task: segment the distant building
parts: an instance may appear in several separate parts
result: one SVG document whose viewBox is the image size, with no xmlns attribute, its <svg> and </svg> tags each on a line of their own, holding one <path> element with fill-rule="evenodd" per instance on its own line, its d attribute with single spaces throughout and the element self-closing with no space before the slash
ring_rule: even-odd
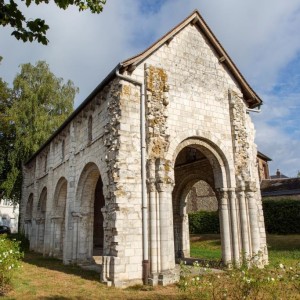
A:
<svg viewBox="0 0 300 300">
<path fill-rule="evenodd" d="M 289 177 L 281 173 L 279 169 L 277 169 L 276 174 L 277 175 L 272 175 L 271 174 L 270 179 L 281 179 L 279 178 L 284 179 L 289 178 Z"/>
<path fill-rule="evenodd" d="M 269 169 L 268 162 L 273 160 L 264 154 L 258 151 L 257 154 L 257 161 L 259 177 L 260 181 L 265 179 L 269 179 L 270 178 L 269 173 Z"/>
<path fill-rule="evenodd" d="M 14 205 L 11 200 L 4 199 L 0 199 L 0 225 L 4 225 L 10 227 L 12 233 L 14 233 L 18 231 L 18 227 L 19 209 L 19 205 Z"/>
</svg>

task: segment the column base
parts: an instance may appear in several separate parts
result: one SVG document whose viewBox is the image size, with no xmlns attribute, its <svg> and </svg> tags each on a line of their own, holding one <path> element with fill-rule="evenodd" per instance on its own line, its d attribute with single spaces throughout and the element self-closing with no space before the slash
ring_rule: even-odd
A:
<svg viewBox="0 0 300 300">
<path fill-rule="evenodd" d="M 159 276 L 156 272 L 155 274 L 151 274 L 148 279 L 148 284 L 151 286 L 157 286 L 158 284 L 158 278 Z"/>
<path fill-rule="evenodd" d="M 172 270 L 170 270 L 162 272 L 158 275 L 158 285 L 167 286 L 165 285 L 173 284 L 179 281 L 180 277 L 180 272 L 179 268 L 176 268 L 176 267 Z"/>
</svg>

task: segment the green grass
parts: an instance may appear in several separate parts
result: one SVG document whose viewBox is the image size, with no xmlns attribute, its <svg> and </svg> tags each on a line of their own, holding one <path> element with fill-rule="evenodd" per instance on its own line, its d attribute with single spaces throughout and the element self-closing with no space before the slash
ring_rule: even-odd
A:
<svg viewBox="0 0 300 300">
<path fill-rule="evenodd" d="M 157 287 L 151 288 L 139 285 L 123 290 L 113 288 L 109 288 L 100 282 L 99 274 L 92 271 L 87 271 L 72 265 L 63 265 L 59 260 L 42 256 L 42 255 L 29 252 L 24 255 L 23 268 L 19 269 L 13 281 L 13 289 L 2 299 L 74 299 L 78 300 L 83 299 L 144 299 L 199 299 L 198 295 L 191 293 L 181 293 L 175 285 L 164 287 Z M 300 260 L 300 235 L 290 235 L 286 236 L 270 235 L 267 239 L 269 247 L 270 267 L 265 270 L 265 272 L 271 272 L 276 268 L 271 267 L 282 262 L 285 265 L 292 265 Z M 209 234 L 211 235 L 195 235 L 191 236 L 191 252 L 192 256 L 208 260 L 214 260 L 219 261 L 221 257 L 221 245 L 219 235 Z M 297 299 L 294 288 L 292 283 L 284 282 L 276 282 L 276 287 L 274 284 L 274 292 L 280 291 L 281 295 L 273 299 Z M 219 279 L 212 274 L 208 276 L 209 280 L 217 285 L 220 280 L 220 285 L 222 289 L 226 286 L 228 290 L 237 291 L 237 280 L 226 277 L 226 272 Z M 292 296 L 283 298 L 287 290 L 293 290 Z M 243 280 L 238 281 L 242 289 Z M 235 297 L 229 299 L 243 299 Z M 268 297 L 258 299 L 269 299 Z"/>
<path fill-rule="evenodd" d="M 267 235 L 267 241 L 270 265 L 273 266 L 277 265 L 281 263 L 288 265 L 292 265 L 300 261 L 300 235 Z M 220 235 L 216 234 L 204 234 L 202 235 L 191 235 L 191 257 L 204 259 L 205 260 L 221 260 L 221 248 Z"/>
<path fill-rule="evenodd" d="M 190 247 L 190 251 L 191 257 L 204 259 L 205 260 L 220 260 L 221 258 L 221 246 L 220 235 L 218 234 L 205 234 L 199 235 L 193 234 L 195 235 L 191 235 L 190 240 L 191 242 Z"/>
</svg>

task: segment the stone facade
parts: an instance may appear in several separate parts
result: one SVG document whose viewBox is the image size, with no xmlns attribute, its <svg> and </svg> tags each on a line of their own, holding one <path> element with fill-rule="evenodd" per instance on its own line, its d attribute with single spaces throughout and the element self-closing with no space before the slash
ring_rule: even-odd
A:
<svg viewBox="0 0 300 300">
<path fill-rule="evenodd" d="M 21 225 L 30 240 L 30 249 L 52 256 L 62 258 L 64 263 L 92 263 L 95 256 L 100 255 L 102 263 L 101 280 L 115 286 L 125 286 L 136 283 L 167 284 L 174 282 L 179 278 L 175 263 L 176 257 L 189 257 L 189 245 L 187 200 L 190 190 L 197 181 L 202 180 L 210 185 L 217 198 L 221 224 L 222 256 L 223 264 L 239 263 L 244 253 L 248 258 L 261 253 L 259 264 L 267 263 L 265 232 L 256 159 L 256 147 L 254 143 L 254 128 L 246 108 L 254 108 L 262 102 L 243 78 L 197 11 L 186 19 L 155 44 L 140 54 L 120 64 L 96 89 L 32 158 L 24 166 L 23 198 L 21 205 Z"/>
</svg>

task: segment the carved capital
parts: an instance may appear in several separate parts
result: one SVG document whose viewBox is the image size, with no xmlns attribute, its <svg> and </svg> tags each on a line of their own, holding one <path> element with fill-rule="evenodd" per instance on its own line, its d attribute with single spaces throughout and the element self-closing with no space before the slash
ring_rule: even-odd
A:
<svg viewBox="0 0 300 300">
<path fill-rule="evenodd" d="M 170 182 L 171 183 L 160 182 L 156 182 L 156 187 L 159 193 L 160 192 L 172 192 L 174 185 L 174 184 Z"/>
</svg>

